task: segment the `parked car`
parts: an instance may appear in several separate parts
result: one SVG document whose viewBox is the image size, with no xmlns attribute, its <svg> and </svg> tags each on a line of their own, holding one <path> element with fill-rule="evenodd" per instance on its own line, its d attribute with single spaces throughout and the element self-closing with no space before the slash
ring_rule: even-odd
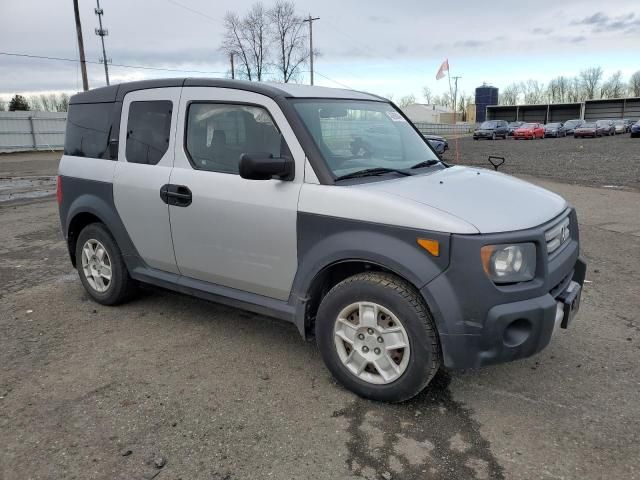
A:
<svg viewBox="0 0 640 480">
<path fill-rule="evenodd" d="M 526 123 L 514 131 L 514 139 L 529 139 L 544 138 L 544 128 L 542 124 L 536 123 Z"/>
<path fill-rule="evenodd" d="M 442 155 L 445 151 L 449 149 L 448 141 L 443 137 L 435 135 L 423 135 L 431 145 L 435 149 L 437 153 Z"/>
<path fill-rule="evenodd" d="M 508 135 L 511 136 L 513 136 L 514 131 L 518 128 L 524 124 L 524 122 L 520 121 L 513 121 L 515 122 L 510 122 L 508 125 L 509 131 Z"/>
<path fill-rule="evenodd" d="M 580 119 L 572 119 L 574 120 L 569 120 L 565 122 L 564 121 L 563 127 L 567 135 L 573 135 L 574 131 L 577 127 L 579 127 L 585 123 L 585 121 Z"/>
<path fill-rule="evenodd" d="M 632 125 L 630 129 L 630 136 L 633 138 L 640 137 L 640 121 L 638 121 Z"/>
<path fill-rule="evenodd" d="M 509 132 L 508 123 L 503 120 L 492 120 L 483 122 L 474 132 L 473 135 L 473 139 L 477 140 L 481 138 L 494 140 L 499 137 L 507 139 Z"/>
<path fill-rule="evenodd" d="M 622 134 L 627 133 L 627 126 L 624 120 L 614 120 L 613 123 L 614 130 L 615 134 Z"/>
<path fill-rule="evenodd" d="M 134 295 L 137 283 L 147 283 L 292 322 L 304 338 L 314 337 L 325 364 L 337 380 L 360 396 L 382 401 L 402 401 L 414 396 L 427 385 L 440 368 L 472 368 L 529 357 L 547 346 L 557 328 L 567 328 L 578 310 L 586 265 L 579 255 L 580 245 L 576 211 L 561 196 L 496 171 L 443 164 L 419 132 L 391 102 L 362 92 L 291 84 L 271 84 L 222 79 L 182 78 L 130 82 L 80 93 L 71 98 L 63 153 L 57 179 L 57 200 L 66 247 L 84 288 L 92 299 L 107 306 L 122 303 Z M 399 147 L 394 155 L 375 143 L 369 151 L 352 151 L 352 141 L 370 127 L 372 118 L 386 127 L 383 135 L 368 137 L 371 142 L 388 142 L 392 132 Z M 233 322 L 231 313 L 221 320 Z"/>
<path fill-rule="evenodd" d="M 566 131 L 565 131 L 561 122 L 554 122 L 544 125 L 544 137 L 553 137 L 557 138 L 566 136 Z"/>
<path fill-rule="evenodd" d="M 630 119 L 623 119 L 623 121 L 625 124 L 627 133 L 631 131 L 631 128 L 635 121 Z"/>
<path fill-rule="evenodd" d="M 615 135 L 615 129 L 611 120 L 598 120 L 597 122 L 596 120 L 596 125 L 598 132 L 599 135 L 605 135 L 609 136 L 611 135 Z"/>
<path fill-rule="evenodd" d="M 594 138 L 602 135 L 598 130 L 597 126 L 595 122 L 587 122 L 578 127 L 574 129 L 574 138 L 580 138 L 589 137 Z"/>
</svg>

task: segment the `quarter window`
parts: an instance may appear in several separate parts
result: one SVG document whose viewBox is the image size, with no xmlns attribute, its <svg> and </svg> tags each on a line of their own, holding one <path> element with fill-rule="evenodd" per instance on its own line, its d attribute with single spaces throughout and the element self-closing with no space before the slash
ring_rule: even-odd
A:
<svg viewBox="0 0 640 480">
<path fill-rule="evenodd" d="M 168 148 L 169 142 L 172 111 L 172 101 L 137 101 L 130 104 L 127 124 L 126 147 L 126 158 L 128 162 L 133 163 L 156 165 L 164 155 Z"/>
<path fill-rule="evenodd" d="M 207 103 L 191 103 L 189 107 L 186 131 L 186 149 L 193 166 L 197 169 L 225 173 L 238 174 L 240 157 L 244 153 L 269 153 L 279 158 L 284 143 L 281 135 L 266 109 L 257 106 Z"/>
<path fill-rule="evenodd" d="M 70 104 L 67 121 L 64 150 L 64 155 L 101 159 L 111 159 L 108 147 L 109 137 L 111 130 L 111 118 L 115 103 L 93 103 L 89 104 Z"/>
</svg>

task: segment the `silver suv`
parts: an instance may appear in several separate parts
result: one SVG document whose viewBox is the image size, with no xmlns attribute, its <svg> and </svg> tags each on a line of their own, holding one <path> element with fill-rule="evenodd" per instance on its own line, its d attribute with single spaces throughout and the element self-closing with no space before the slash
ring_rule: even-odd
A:
<svg viewBox="0 0 640 480">
<path fill-rule="evenodd" d="M 101 304 L 114 305 L 131 298 L 140 283 L 151 284 L 293 322 L 304 337 L 314 337 L 329 370 L 341 383 L 361 396 L 384 401 L 402 401 L 415 395 L 426 386 L 440 367 L 465 368 L 493 364 L 530 356 L 547 346 L 556 327 L 567 327 L 578 308 L 586 266 L 580 258 L 576 212 L 561 197 L 515 178 L 483 169 L 446 165 L 396 106 L 381 97 L 354 91 L 297 85 L 186 78 L 125 83 L 78 94 L 71 98 L 64 152 L 59 168 L 58 199 L 62 227 L 71 259 L 88 294 Z"/>
</svg>

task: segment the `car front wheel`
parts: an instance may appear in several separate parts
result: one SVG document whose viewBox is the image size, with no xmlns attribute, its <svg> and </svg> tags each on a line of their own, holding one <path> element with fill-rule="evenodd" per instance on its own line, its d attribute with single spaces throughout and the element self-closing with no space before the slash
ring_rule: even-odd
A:
<svg viewBox="0 0 640 480">
<path fill-rule="evenodd" d="M 441 356 L 438 338 L 432 318 L 423 299 L 413 286 L 392 274 L 376 272 L 356 274 L 341 282 L 331 289 L 321 302 L 316 321 L 316 336 L 319 349 L 325 363 L 335 378 L 348 389 L 363 397 L 380 401 L 397 402 L 410 399 L 424 389 L 439 369 Z"/>
</svg>

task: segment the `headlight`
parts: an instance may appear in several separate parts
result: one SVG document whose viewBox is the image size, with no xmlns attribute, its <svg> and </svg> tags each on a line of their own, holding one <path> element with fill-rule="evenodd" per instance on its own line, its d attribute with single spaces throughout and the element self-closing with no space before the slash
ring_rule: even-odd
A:
<svg viewBox="0 0 640 480">
<path fill-rule="evenodd" d="M 481 248 L 481 258 L 484 270 L 491 280 L 495 283 L 512 283 L 528 281 L 533 279 L 535 275 L 536 255 L 536 246 L 532 243 L 488 245 Z"/>
</svg>

